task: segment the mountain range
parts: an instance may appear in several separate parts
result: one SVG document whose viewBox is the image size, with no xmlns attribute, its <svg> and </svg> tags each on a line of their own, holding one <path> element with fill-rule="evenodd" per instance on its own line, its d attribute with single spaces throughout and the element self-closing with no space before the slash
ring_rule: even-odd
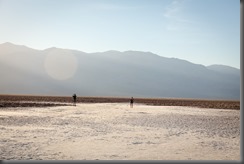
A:
<svg viewBox="0 0 244 164">
<path fill-rule="evenodd" d="M 46 95 L 57 95 L 70 96 L 75 93 L 79 96 L 96 96 L 135 97 L 182 98 L 217 99 L 240 100 L 240 69 L 235 68 L 223 65 L 214 65 L 206 66 L 175 58 L 168 58 L 157 55 L 150 52 L 130 51 L 121 52 L 112 50 L 111 51 L 92 53 L 87 53 L 80 51 L 53 47 L 43 50 L 37 50 L 25 46 L 8 43 L 0 44 L 0 94 L 23 94 Z"/>
</svg>

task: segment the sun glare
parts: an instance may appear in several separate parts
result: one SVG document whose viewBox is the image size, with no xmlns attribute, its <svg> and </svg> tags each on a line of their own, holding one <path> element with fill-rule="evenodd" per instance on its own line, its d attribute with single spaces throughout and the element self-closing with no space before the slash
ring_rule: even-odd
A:
<svg viewBox="0 0 244 164">
<path fill-rule="evenodd" d="M 72 77 L 76 72 L 78 66 L 76 57 L 75 56 L 75 55 L 67 51 L 51 50 L 46 57 L 44 65 L 45 65 L 45 69 L 49 76 L 57 80 L 66 80 Z"/>
</svg>

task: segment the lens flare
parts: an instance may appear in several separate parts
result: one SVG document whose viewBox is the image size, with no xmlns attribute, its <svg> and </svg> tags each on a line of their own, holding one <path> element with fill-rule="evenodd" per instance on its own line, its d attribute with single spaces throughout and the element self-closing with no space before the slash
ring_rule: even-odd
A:
<svg viewBox="0 0 244 164">
<path fill-rule="evenodd" d="M 55 49 L 57 50 L 52 50 L 46 55 L 44 66 L 46 71 L 51 78 L 58 80 L 66 80 L 72 77 L 73 77 L 76 72 L 78 66 L 77 61 L 77 60 L 74 54 L 73 54 L 67 50 L 61 50 Z"/>
</svg>

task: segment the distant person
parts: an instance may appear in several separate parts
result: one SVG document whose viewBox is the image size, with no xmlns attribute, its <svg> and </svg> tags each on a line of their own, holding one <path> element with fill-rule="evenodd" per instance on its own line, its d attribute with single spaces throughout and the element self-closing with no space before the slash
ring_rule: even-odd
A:
<svg viewBox="0 0 244 164">
<path fill-rule="evenodd" d="M 131 97 L 130 102 L 130 107 L 133 108 L 133 105 L 134 101 L 133 97 Z"/>
<path fill-rule="evenodd" d="M 75 107 L 76 105 L 76 99 L 77 97 L 75 93 L 73 96 L 73 101 Z"/>
</svg>

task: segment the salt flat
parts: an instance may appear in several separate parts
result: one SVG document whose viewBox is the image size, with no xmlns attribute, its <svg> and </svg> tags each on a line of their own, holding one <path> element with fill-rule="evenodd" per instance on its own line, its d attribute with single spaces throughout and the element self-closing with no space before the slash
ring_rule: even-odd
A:
<svg viewBox="0 0 244 164">
<path fill-rule="evenodd" d="M 141 104 L 136 104 L 131 109 L 128 103 L 94 103 L 90 104 L 80 103 L 75 106 L 67 106 L 36 108 L 4 108 L 0 109 L 0 159 L 5 160 L 110 160 L 240 160 L 240 110 L 216 109 L 209 109 L 188 107 L 170 106 L 149 106 Z"/>
</svg>

